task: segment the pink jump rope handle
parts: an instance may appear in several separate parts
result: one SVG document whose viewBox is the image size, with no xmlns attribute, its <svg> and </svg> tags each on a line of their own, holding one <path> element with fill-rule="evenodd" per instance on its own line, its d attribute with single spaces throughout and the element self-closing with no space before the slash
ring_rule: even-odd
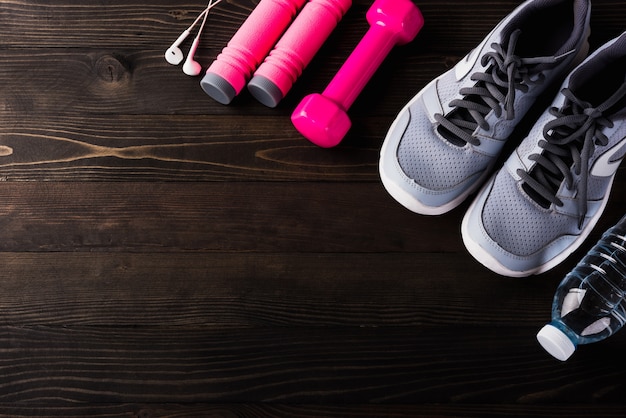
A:
<svg viewBox="0 0 626 418">
<path fill-rule="evenodd" d="M 201 86 L 207 94 L 222 104 L 229 104 L 242 90 L 254 71 L 267 55 L 303 5 L 306 0 L 261 0 L 249 16 L 208 69 L 201 82 Z"/>
<path fill-rule="evenodd" d="M 376 0 L 365 15 L 371 27 L 322 94 L 313 94 L 304 98 L 294 111 L 291 118 L 296 129 L 312 142 L 322 147 L 332 147 L 339 144 L 350 128 L 351 124 L 347 111 L 391 50 L 396 45 L 406 44 L 415 38 L 424 24 L 423 16 L 415 4 L 410 0 Z"/>
<path fill-rule="evenodd" d="M 269 107 L 275 107 L 282 100 L 338 24 L 352 4 L 352 0 L 310 0 L 302 10 L 255 73 L 248 86 L 251 93 L 257 100 Z"/>
</svg>

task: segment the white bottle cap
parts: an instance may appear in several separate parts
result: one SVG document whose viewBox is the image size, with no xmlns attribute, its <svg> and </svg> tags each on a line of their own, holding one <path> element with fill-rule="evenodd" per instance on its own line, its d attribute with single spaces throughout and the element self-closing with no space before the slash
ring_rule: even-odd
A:
<svg viewBox="0 0 626 418">
<path fill-rule="evenodd" d="M 550 354 L 559 360 L 564 361 L 568 359 L 575 351 L 576 347 L 566 334 L 552 325 L 548 324 L 543 327 L 537 334 L 537 339 L 543 348 Z"/>
</svg>

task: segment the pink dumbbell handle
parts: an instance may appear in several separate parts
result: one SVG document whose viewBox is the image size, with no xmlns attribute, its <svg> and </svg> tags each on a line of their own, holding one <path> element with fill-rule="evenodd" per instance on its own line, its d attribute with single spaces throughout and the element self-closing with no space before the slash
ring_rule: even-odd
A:
<svg viewBox="0 0 626 418">
<path fill-rule="evenodd" d="M 215 74 L 229 84 L 236 95 L 241 91 L 252 74 L 263 60 L 289 25 L 306 0 L 261 0 L 208 69 L 206 74 Z M 205 76 L 207 82 L 212 83 L 215 79 Z"/>
<path fill-rule="evenodd" d="M 332 147 L 339 143 L 351 127 L 351 122 L 347 112 L 350 107 L 394 45 L 405 44 L 413 40 L 424 24 L 423 16 L 412 0 L 375 0 L 365 16 L 371 27 L 322 94 L 310 94 L 301 101 L 292 114 L 291 119 L 296 129 L 312 142 L 323 147 Z"/>
<path fill-rule="evenodd" d="M 396 44 L 394 40 L 388 36 L 380 36 L 379 32 L 387 30 L 382 27 L 372 27 L 368 31 L 323 92 L 323 96 L 333 100 L 339 104 L 345 109 L 349 109 L 388 54 Z"/>
<path fill-rule="evenodd" d="M 284 97 L 334 29 L 352 4 L 352 0 L 309 0 L 300 13 L 255 73 L 255 76 L 249 86 L 254 96 L 262 102 L 269 105 L 276 105 L 278 101 Z"/>
<path fill-rule="evenodd" d="M 379 24 L 374 20 L 376 11 L 374 7 L 368 13 L 368 20 L 370 20 L 370 28 L 324 91 L 323 96 L 333 100 L 345 109 L 349 109 L 394 46 L 406 42 L 406 40 L 399 40 L 395 33 L 383 23 Z M 416 19 L 422 20 L 415 25 L 415 35 L 423 24 L 422 15 L 418 13 Z"/>
</svg>

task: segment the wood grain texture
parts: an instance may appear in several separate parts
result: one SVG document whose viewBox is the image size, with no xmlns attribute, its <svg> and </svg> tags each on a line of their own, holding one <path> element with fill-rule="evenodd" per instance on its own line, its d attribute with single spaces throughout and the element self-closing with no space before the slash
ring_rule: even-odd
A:
<svg viewBox="0 0 626 418">
<path fill-rule="evenodd" d="M 244 92 L 228 107 L 210 100 L 194 79 L 164 61 L 163 52 L 204 7 L 204 2 L 155 0 L 150 2 L 60 0 L 0 2 L 0 417 L 468 417 L 623 417 L 626 334 L 581 349 L 565 364 L 552 359 L 536 344 L 535 333 L 548 320 L 554 287 L 599 236 L 625 212 L 625 167 L 619 169 L 607 210 L 586 244 L 552 272 L 519 281 L 490 273 L 466 253 L 458 231 L 468 202 L 445 216 L 421 217 L 401 208 L 381 187 L 377 166 L 381 141 L 398 111 L 424 85 L 457 62 L 519 1 L 418 1 L 427 23 L 414 43 L 394 49 L 351 108 L 352 129 L 339 148 L 321 150 L 302 138 L 289 122 L 291 111 L 305 94 L 322 91 L 369 26 L 363 17 L 372 1 L 358 0 L 277 109 L 267 109 Z M 227 0 L 214 9 L 196 58 L 206 66 L 216 57 L 259 0 Z M 625 30 L 624 1 L 594 0 L 591 43 L 594 48 Z"/>
<path fill-rule="evenodd" d="M 553 359 L 543 356 L 542 350 L 533 340 L 535 329 L 519 327 L 502 331 L 499 327 L 473 327 L 469 330 L 462 325 L 441 328 L 433 327 L 413 328 L 410 334 L 405 327 L 331 327 L 273 327 L 233 328 L 214 331 L 200 328 L 38 327 L 0 329 L 0 342 L 8 359 L 3 362 L 0 385 L 3 389 L 0 403 L 46 402 L 57 403 L 98 401 L 102 403 L 196 403 L 200 402 L 223 403 L 250 402 L 328 404 L 386 403 L 390 404 L 455 403 L 547 403 L 569 398 L 579 403 L 621 403 L 624 387 L 623 376 L 613 365 L 622 357 L 624 339 L 604 347 L 602 364 L 589 352 L 582 352 L 578 359 L 596 362 L 593 370 L 578 361 L 564 368 Z M 487 345 L 484 337 L 493 333 Z"/>
<path fill-rule="evenodd" d="M 561 416 L 576 417 L 592 416 L 599 418 L 622 418 L 623 410 L 620 406 L 602 405 L 589 406 L 577 404 L 573 405 L 527 405 L 523 406 L 511 405 L 458 404 L 452 405 L 380 405 L 374 404 L 352 405 L 325 405 L 260 403 L 234 404 L 109 404 L 67 407 L 23 407 L 13 406 L 6 409 L 6 414 L 0 414 L 0 417 L 13 418 L 19 416 L 58 417 L 79 417 L 180 418 L 214 417 L 271 418 L 293 417 L 298 418 L 317 418 L 321 417 L 334 418 L 359 417 L 372 418 L 401 418 L 405 417 L 424 418 L 442 418 L 446 417 L 473 418 L 529 417 L 536 418 Z"/>
<path fill-rule="evenodd" d="M 213 254 L 90 253 L 73 253 L 2 253 L 0 257 L 6 277 L 2 284 L 0 323 L 15 326 L 100 326 L 117 327 L 140 326 L 199 326 L 209 328 L 284 326 L 294 327 L 337 326 L 347 327 L 422 326 L 442 327 L 468 325 L 501 327 L 522 325 L 528 327 L 539 326 L 546 320 L 554 283 L 544 278 L 517 283 L 482 272 L 481 268 L 465 259 L 454 268 L 446 268 L 450 258 L 458 254 L 419 253 L 409 257 L 399 253 L 377 254 L 317 254 L 253 253 L 244 255 L 231 253 Z M 456 286 L 464 276 L 473 277 L 473 286 Z M 497 295 L 499 303 L 485 309 Z M 187 265 L 181 275 L 180 265 Z"/>
</svg>

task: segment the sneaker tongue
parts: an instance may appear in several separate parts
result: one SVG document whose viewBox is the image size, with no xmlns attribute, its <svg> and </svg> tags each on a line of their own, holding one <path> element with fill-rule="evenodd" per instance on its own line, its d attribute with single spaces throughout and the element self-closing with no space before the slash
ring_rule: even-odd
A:
<svg viewBox="0 0 626 418">
<path fill-rule="evenodd" d="M 590 82 L 583 76 L 583 80 L 572 79 L 570 88 L 576 92 L 576 96 L 582 101 L 588 102 L 594 107 L 599 108 L 603 108 L 607 114 L 612 114 L 624 108 L 624 94 L 622 90 L 626 84 L 626 76 L 623 71 L 626 71 L 626 55 L 611 65 L 607 65 L 605 69 L 601 69 L 599 75 L 594 78 L 603 82 Z"/>
</svg>

